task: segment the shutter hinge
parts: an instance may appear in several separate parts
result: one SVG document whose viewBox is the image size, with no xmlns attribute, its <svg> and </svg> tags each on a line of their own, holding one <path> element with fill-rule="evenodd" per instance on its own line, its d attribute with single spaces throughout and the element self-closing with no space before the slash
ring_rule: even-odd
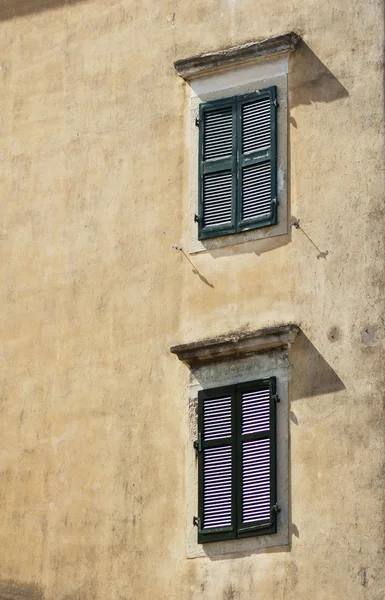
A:
<svg viewBox="0 0 385 600">
<path fill-rule="evenodd" d="M 277 99 L 275 98 L 273 101 L 274 106 L 277 108 L 279 107 L 279 104 Z"/>
<path fill-rule="evenodd" d="M 200 432 L 198 435 L 198 440 L 195 440 L 193 444 L 195 450 L 197 455 L 202 452 L 202 436 Z"/>
<path fill-rule="evenodd" d="M 199 223 L 199 217 L 196 213 L 194 216 L 194 221 L 195 223 Z"/>
<path fill-rule="evenodd" d="M 273 395 L 272 398 L 274 402 L 279 403 L 280 403 L 280 399 L 278 395 Z"/>
<path fill-rule="evenodd" d="M 277 514 L 281 512 L 281 510 L 278 504 L 276 503 L 277 504 L 273 505 L 272 510 L 273 513 L 277 513 Z"/>
<path fill-rule="evenodd" d="M 201 529 L 201 519 L 198 517 L 194 516 L 193 519 L 193 525 L 196 526 L 200 529 Z"/>
<path fill-rule="evenodd" d="M 273 198 L 272 200 L 272 204 L 273 204 L 277 206 L 279 205 L 279 200 L 277 198 Z"/>
<path fill-rule="evenodd" d="M 196 117 L 195 122 L 195 126 L 198 127 L 200 126 L 200 121 L 198 117 Z"/>
</svg>

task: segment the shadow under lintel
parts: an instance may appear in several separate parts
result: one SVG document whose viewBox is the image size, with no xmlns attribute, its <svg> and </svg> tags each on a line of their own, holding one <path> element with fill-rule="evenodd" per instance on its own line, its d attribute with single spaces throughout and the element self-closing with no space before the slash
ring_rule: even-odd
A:
<svg viewBox="0 0 385 600">
<path fill-rule="evenodd" d="M 335 76 L 319 58 L 314 53 L 302 39 L 300 45 L 293 58 L 293 62 L 290 71 L 290 109 L 300 105 L 309 105 L 316 102 L 325 103 L 329 103 L 349 96 L 348 90 L 343 86 Z M 296 128 L 296 123 L 291 120 L 291 122 Z"/>
<path fill-rule="evenodd" d="M 344 384 L 338 375 L 310 341 L 305 334 L 301 331 L 298 335 L 295 342 L 290 349 L 290 361 L 293 368 L 293 372 L 290 384 L 290 401 L 338 392 L 346 389 Z"/>
</svg>

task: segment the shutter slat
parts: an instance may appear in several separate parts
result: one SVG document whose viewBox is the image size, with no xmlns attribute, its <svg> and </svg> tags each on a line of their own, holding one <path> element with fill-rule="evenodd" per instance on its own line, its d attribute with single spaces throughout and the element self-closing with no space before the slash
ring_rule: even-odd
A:
<svg viewBox="0 0 385 600">
<path fill-rule="evenodd" d="M 271 169 L 270 162 L 265 162 L 245 167 L 242 170 L 242 219 L 261 218 L 267 218 L 271 216 L 271 205 L 272 201 L 271 194 Z"/>
<path fill-rule="evenodd" d="M 271 516 L 271 472 L 270 439 L 264 439 L 247 442 L 243 442 L 242 447 L 242 523 L 248 523 L 269 520 Z"/>
<path fill-rule="evenodd" d="M 253 151 L 258 151 L 269 147 L 271 143 L 271 102 L 270 97 L 266 97 L 248 104 L 243 104 L 242 109 L 242 152 L 245 153 Z"/>
<path fill-rule="evenodd" d="M 203 530 L 218 527 L 226 527 L 231 526 L 232 520 L 232 463 L 231 446 L 224 447 L 205 449 L 203 460 Z"/>
<path fill-rule="evenodd" d="M 222 224 L 230 224 L 232 217 L 232 175 L 231 171 L 220 171 L 220 172 L 205 174 L 203 180 L 203 223 L 205 227 Z"/>
</svg>

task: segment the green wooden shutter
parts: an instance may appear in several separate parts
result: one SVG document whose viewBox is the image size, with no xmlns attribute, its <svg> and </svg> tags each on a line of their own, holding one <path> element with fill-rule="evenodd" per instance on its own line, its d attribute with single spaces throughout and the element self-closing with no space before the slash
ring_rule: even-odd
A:
<svg viewBox="0 0 385 600">
<path fill-rule="evenodd" d="M 200 105 L 199 128 L 199 182 L 198 235 L 199 239 L 203 239 L 235 232 L 236 228 L 236 121 L 236 99 L 231 99 L 210 102 Z"/>
<path fill-rule="evenodd" d="M 276 378 L 272 378 L 201 391 L 198 395 L 198 439 L 195 445 L 198 455 L 198 542 L 203 543 L 250 536 L 275 533 L 277 529 L 276 442 Z"/>
<path fill-rule="evenodd" d="M 276 378 L 270 378 L 252 383 L 237 385 L 237 421 L 238 429 L 237 444 L 238 500 L 237 537 L 243 537 L 252 535 L 276 533 L 276 399 Z"/>
<path fill-rule="evenodd" d="M 237 104 L 238 185 L 237 196 L 237 231 L 277 224 L 277 188 L 276 111 L 276 87 L 274 86 L 239 98 Z"/>
<path fill-rule="evenodd" d="M 235 386 L 230 386 L 199 392 L 198 399 L 198 519 L 198 543 L 235 538 L 235 520 L 236 516 L 235 495 L 235 438 L 234 434 L 235 420 L 234 416 L 235 398 Z"/>
</svg>

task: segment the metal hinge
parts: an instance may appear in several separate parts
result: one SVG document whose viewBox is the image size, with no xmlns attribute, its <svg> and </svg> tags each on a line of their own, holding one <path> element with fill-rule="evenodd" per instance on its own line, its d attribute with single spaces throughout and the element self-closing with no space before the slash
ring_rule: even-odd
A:
<svg viewBox="0 0 385 600">
<path fill-rule="evenodd" d="M 280 401 L 280 399 L 278 395 L 273 395 L 272 397 L 273 401 L 275 401 L 277 403 L 281 402 Z"/>
<path fill-rule="evenodd" d="M 199 223 L 199 216 L 196 214 L 194 214 L 194 222 Z"/>
<path fill-rule="evenodd" d="M 196 117 L 195 122 L 195 126 L 198 127 L 199 127 L 200 123 L 200 121 L 198 117 Z"/>
<path fill-rule="evenodd" d="M 194 516 L 193 519 L 193 525 L 198 527 L 200 530 L 201 526 L 201 519 L 198 517 Z"/>
<path fill-rule="evenodd" d="M 281 510 L 278 504 L 274 504 L 276 505 L 273 505 L 272 510 L 273 513 L 277 513 L 277 514 L 281 512 Z"/>
<path fill-rule="evenodd" d="M 202 436 L 200 432 L 198 435 L 198 440 L 195 440 L 193 444 L 195 450 L 197 455 L 202 452 Z"/>
<path fill-rule="evenodd" d="M 275 98 L 273 101 L 274 106 L 277 108 L 279 107 L 279 104 L 277 99 Z"/>
<path fill-rule="evenodd" d="M 278 207 L 279 203 L 279 200 L 277 198 L 273 198 L 272 200 L 272 204 L 277 205 Z"/>
</svg>

